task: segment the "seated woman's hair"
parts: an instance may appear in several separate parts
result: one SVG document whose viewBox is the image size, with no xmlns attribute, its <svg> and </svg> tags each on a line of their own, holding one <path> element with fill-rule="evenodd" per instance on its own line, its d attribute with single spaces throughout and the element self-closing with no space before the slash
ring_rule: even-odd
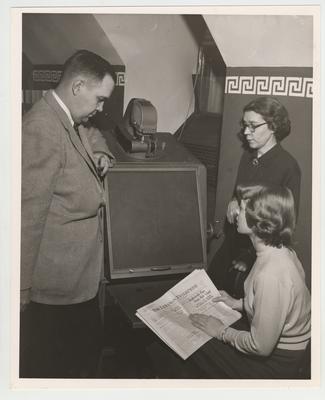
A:
<svg viewBox="0 0 325 400">
<path fill-rule="evenodd" d="M 295 214 L 294 199 L 291 190 L 283 186 L 264 186 L 260 185 L 252 186 L 243 186 L 239 185 L 236 190 L 236 193 L 239 204 L 243 199 L 246 203 L 246 219 L 248 227 L 252 230 L 255 235 L 261 239 L 267 245 L 279 248 L 283 246 L 288 247 L 292 246 L 292 239 L 295 226 Z"/>
<path fill-rule="evenodd" d="M 258 97 L 249 103 L 244 107 L 243 112 L 249 111 L 253 111 L 261 115 L 267 124 L 270 129 L 273 130 L 277 141 L 280 141 L 289 135 L 291 127 L 289 116 L 287 110 L 276 98 L 270 97 Z"/>
</svg>

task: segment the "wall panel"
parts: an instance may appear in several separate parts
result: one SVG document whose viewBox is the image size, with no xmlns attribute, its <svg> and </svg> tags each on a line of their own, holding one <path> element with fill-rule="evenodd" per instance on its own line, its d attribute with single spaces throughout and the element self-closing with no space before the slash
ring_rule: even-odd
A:
<svg viewBox="0 0 325 400">
<path fill-rule="evenodd" d="M 296 250 L 304 266 L 308 285 L 310 285 L 311 265 L 311 213 L 312 165 L 312 68 L 243 68 L 227 68 L 221 145 L 216 202 L 216 219 L 223 221 L 225 217 L 228 202 L 233 192 L 239 162 L 242 152 L 241 143 L 237 135 L 243 107 L 256 96 L 265 95 L 271 95 L 278 98 L 287 109 L 291 120 L 291 134 L 281 142 L 285 148 L 298 160 L 302 173 L 302 178 L 299 216 L 296 234 Z"/>
</svg>

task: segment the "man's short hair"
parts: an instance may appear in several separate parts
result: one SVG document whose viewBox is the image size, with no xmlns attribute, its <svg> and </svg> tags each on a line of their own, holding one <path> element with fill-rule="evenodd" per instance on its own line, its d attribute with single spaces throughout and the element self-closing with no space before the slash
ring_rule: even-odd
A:
<svg viewBox="0 0 325 400">
<path fill-rule="evenodd" d="M 71 79 L 79 75 L 83 75 L 97 81 L 102 81 L 106 75 L 110 75 L 116 84 L 116 75 L 112 66 L 109 62 L 100 56 L 90 51 L 86 50 L 79 50 L 66 60 L 66 61 L 63 67 L 63 72 L 61 80 Z"/>
<path fill-rule="evenodd" d="M 261 239 L 267 245 L 275 247 L 291 247 L 296 222 L 295 217 L 294 199 L 291 190 L 283 186 L 266 186 L 262 185 L 248 186 L 238 185 L 236 192 L 238 201 L 246 200 L 246 219 L 248 227 L 252 230 L 255 235 Z"/>
</svg>

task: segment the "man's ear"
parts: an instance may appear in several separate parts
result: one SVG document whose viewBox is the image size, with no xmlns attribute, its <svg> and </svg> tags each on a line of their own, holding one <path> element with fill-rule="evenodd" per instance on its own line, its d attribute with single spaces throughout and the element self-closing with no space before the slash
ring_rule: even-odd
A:
<svg viewBox="0 0 325 400">
<path fill-rule="evenodd" d="M 81 79 L 77 79 L 73 81 L 72 86 L 72 92 L 74 96 L 75 94 L 75 96 L 79 93 L 81 89 L 84 84 L 84 81 Z"/>
</svg>

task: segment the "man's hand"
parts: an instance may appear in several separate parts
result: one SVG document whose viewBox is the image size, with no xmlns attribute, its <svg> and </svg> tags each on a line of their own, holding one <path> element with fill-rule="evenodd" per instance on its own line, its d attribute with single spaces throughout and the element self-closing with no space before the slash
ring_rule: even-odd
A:
<svg viewBox="0 0 325 400">
<path fill-rule="evenodd" d="M 190 319 L 193 325 L 208 334 L 209 336 L 218 338 L 219 340 L 221 337 L 221 335 L 225 328 L 225 326 L 221 321 L 214 317 L 205 315 L 203 314 L 190 314 Z"/>
<path fill-rule="evenodd" d="M 227 212 L 227 219 L 230 224 L 232 224 L 236 222 L 236 218 L 239 212 L 239 205 L 237 200 L 236 199 L 232 199 L 229 203 L 228 205 Z"/>
<path fill-rule="evenodd" d="M 213 299 L 213 302 L 223 302 L 231 308 L 238 311 L 242 311 L 243 309 L 243 299 L 236 299 L 229 295 L 226 291 L 220 290 L 220 296 Z"/>
<path fill-rule="evenodd" d="M 31 300 L 31 291 L 30 289 L 20 290 L 20 311 L 23 312 L 27 307 Z"/>
<path fill-rule="evenodd" d="M 95 158 L 98 175 L 102 178 L 107 174 L 109 168 L 112 168 L 114 165 L 114 160 L 109 157 L 106 153 L 99 152 L 95 152 L 94 154 L 94 158 Z"/>
</svg>

